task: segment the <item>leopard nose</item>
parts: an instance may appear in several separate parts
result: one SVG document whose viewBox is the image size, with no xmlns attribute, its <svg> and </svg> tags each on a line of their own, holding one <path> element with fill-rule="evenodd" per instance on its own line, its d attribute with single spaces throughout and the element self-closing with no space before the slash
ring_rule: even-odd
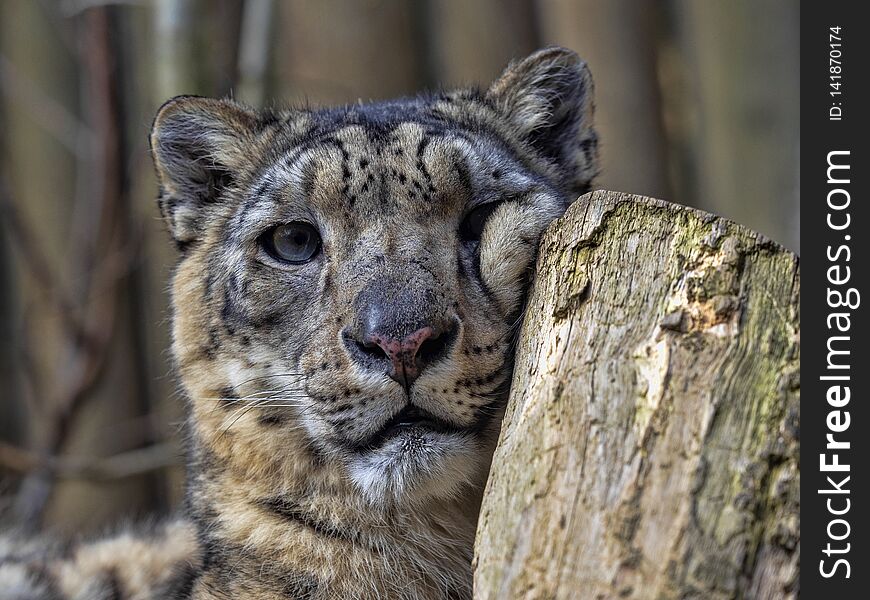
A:
<svg viewBox="0 0 870 600">
<path fill-rule="evenodd" d="M 426 367 L 444 358 L 456 337 L 458 328 L 458 321 L 453 319 L 441 326 L 425 325 L 405 335 L 398 336 L 374 329 L 362 332 L 360 336 L 345 333 L 345 344 L 356 362 L 367 369 L 380 370 L 407 389 L 414 383 Z"/>
<path fill-rule="evenodd" d="M 427 326 L 417 330 L 400 340 L 373 332 L 366 337 L 364 347 L 370 350 L 377 347 L 391 360 L 391 368 L 388 375 L 406 387 L 410 386 L 420 373 L 423 362 L 424 356 L 418 357 L 419 351 L 426 341 L 432 339 L 435 333 L 432 327 Z"/>
</svg>

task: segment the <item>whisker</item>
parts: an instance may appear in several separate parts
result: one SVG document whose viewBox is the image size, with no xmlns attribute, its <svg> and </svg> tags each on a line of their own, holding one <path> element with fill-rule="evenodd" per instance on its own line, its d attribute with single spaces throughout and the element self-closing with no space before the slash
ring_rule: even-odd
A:
<svg viewBox="0 0 870 600">
<path fill-rule="evenodd" d="M 233 425 L 242 417 L 255 407 L 255 404 L 250 406 L 242 408 L 237 411 L 239 413 L 224 429 L 223 427 L 222 436 L 226 434 Z"/>
<path fill-rule="evenodd" d="M 268 396 L 274 394 L 283 394 L 293 393 L 295 386 L 286 386 L 275 390 L 263 390 L 246 395 L 238 398 L 216 397 L 199 397 L 199 399 L 206 400 L 216 400 L 221 402 L 225 405 L 230 405 L 251 400 L 255 400 L 264 395 Z M 301 389 L 298 395 L 300 399 L 308 396 Z M 217 409 L 217 405 L 211 410 L 213 411 Z"/>
<path fill-rule="evenodd" d="M 273 397 L 272 394 L 286 394 L 293 391 L 291 390 L 272 390 L 272 391 L 240 397 L 203 396 L 195 398 L 201 400 L 218 400 L 227 403 L 236 403 L 241 401 L 256 400 L 263 398 Z M 283 397 L 291 398 L 295 397 L 300 399 L 307 398 L 308 394 L 300 393 L 295 395 L 288 395 Z"/>
<path fill-rule="evenodd" d="M 251 399 L 249 404 L 240 407 L 229 417 L 233 420 L 223 428 L 222 426 L 222 435 L 225 435 L 237 421 L 244 417 L 247 413 L 256 408 L 293 408 L 297 409 L 297 419 L 306 419 L 311 417 L 306 415 L 317 415 L 316 411 L 311 407 L 291 402 L 293 398 L 276 397 L 264 397 Z"/>
<path fill-rule="evenodd" d="M 305 375 L 301 373 L 279 373 L 275 374 L 270 374 L 255 376 L 241 382 L 233 387 L 239 387 L 247 383 L 260 380 L 279 377 L 305 377 Z"/>
</svg>

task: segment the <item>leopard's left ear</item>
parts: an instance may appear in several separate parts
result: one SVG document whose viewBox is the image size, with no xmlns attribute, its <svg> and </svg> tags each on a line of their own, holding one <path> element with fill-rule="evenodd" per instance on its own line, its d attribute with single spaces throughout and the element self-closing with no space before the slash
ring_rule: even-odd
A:
<svg viewBox="0 0 870 600">
<path fill-rule="evenodd" d="M 586 192 L 599 169 L 597 136 L 592 124 L 593 114 L 593 84 L 591 74 L 585 62 L 573 51 L 559 47 L 551 47 L 536 52 L 517 63 L 512 63 L 487 91 L 487 96 L 508 120 L 517 134 L 548 160 L 554 162 L 559 170 L 567 175 L 564 182 L 576 193 Z"/>
</svg>

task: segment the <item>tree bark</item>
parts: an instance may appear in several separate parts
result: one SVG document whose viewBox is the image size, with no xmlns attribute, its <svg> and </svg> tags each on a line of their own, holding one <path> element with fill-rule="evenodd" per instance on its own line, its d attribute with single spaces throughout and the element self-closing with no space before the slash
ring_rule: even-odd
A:
<svg viewBox="0 0 870 600">
<path fill-rule="evenodd" d="M 545 234 L 519 345 L 511 395 L 483 504 L 476 543 L 475 590 L 476 598 L 796 598 L 799 557 L 799 269 L 797 257 L 761 235 L 710 214 L 648 198 L 597 191 L 580 199 Z"/>
</svg>

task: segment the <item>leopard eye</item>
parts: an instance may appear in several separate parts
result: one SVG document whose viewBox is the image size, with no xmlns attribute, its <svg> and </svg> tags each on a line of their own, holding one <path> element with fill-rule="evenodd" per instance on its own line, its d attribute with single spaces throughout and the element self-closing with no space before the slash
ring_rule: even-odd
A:
<svg viewBox="0 0 870 600">
<path fill-rule="evenodd" d="M 275 259 L 292 264 L 303 264 L 313 259 L 319 252 L 321 248 L 321 238 L 316 228 L 305 222 L 292 222 L 287 224 L 277 226 L 266 232 L 261 239 L 261 243 L 266 251 Z"/>
<path fill-rule="evenodd" d="M 476 242 L 480 240 L 484 228 L 487 221 L 499 204 L 495 202 L 490 202 L 476 208 L 466 216 L 460 226 L 459 232 L 461 240 L 467 242 Z"/>
</svg>

